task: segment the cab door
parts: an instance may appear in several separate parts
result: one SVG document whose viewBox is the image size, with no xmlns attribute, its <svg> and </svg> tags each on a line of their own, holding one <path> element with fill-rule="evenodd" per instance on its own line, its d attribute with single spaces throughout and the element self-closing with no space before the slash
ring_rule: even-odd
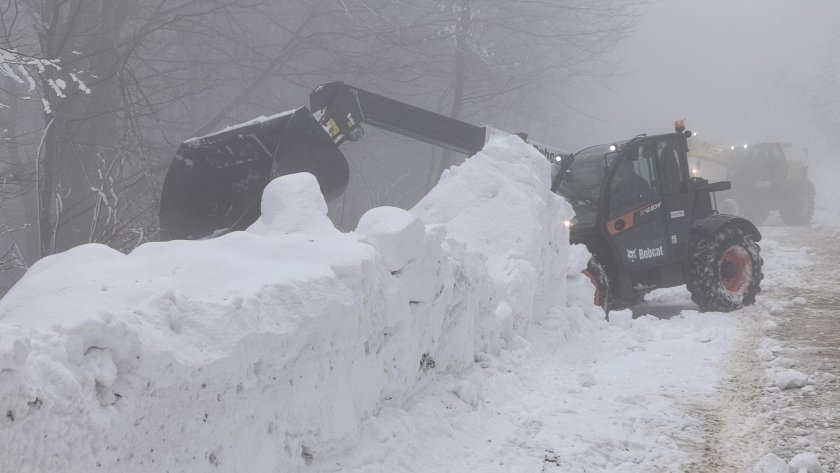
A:
<svg viewBox="0 0 840 473">
<path fill-rule="evenodd" d="M 648 278 L 631 274 L 635 271 L 660 264 L 671 256 L 671 246 L 666 224 L 666 210 L 663 206 L 661 178 L 659 178 L 657 145 L 655 139 L 650 138 L 629 143 L 612 169 L 605 207 L 606 215 L 605 230 L 607 238 L 614 251 L 623 274 L 630 274 L 632 278 L 624 284 L 632 284 L 632 287 L 623 287 L 621 291 L 636 290 L 636 282 Z"/>
<path fill-rule="evenodd" d="M 685 138 L 677 134 L 659 136 L 654 139 L 657 152 L 657 164 L 663 196 L 663 203 L 667 232 L 667 238 L 675 258 L 682 258 L 687 251 L 694 199 L 694 194 L 689 189 L 688 183 L 690 176 Z"/>
</svg>

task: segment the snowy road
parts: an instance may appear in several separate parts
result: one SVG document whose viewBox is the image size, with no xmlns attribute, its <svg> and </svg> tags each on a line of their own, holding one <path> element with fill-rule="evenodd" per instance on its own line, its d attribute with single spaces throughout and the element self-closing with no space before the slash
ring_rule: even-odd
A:
<svg viewBox="0 0 840 473">
<path fill-rule="evenodd" d="M 781 301 L 794 301 L 793 305 L 771 313 L 777 326 L 766 334 L 775 341 L 770 348 L 777 354 L 776 362 L 808 375 L 808 385 L 801 389 L 784 390 L 766 389 L 762 397 L 767 425 L 766 429 L 770 446 L 780 457 L 787 458 L 805 449 L 820 453 L 824 472 L 840 471 L 840 384 L 837 377 L 840 373 L 840 289 L 840 249 L 837 245 L 837 233 L 831 230 L 800 227 L 771 227 L 763 229 L 767 237 L 789 247 L 807 249 L 812 264 L 799 270 L 799 278 L 790 284 L 770 287 L 768 295 Z"/>
<path fill-rule="evenodd" d="M 310 464 L 312 472 L 568 472 L 601 471 L 670 472 L 691 471 L 698 445 L 702 445 L 704 412 L 686 410 L 685 405 L 702 406 L 713 399 L 718 357 L 733 341 L 737 319 L 727 314 L 694 314 L 663 321 L 652 318 L 634 321 L 631 327 L 610 326 L 582 317 L 567 325 L 559 318 L 550 318 L 530 332 L 528 342 L 498 358 L 482 359 L 479 368 L 463 373 L 459 378 L 446 378 L 405 406 L 387 408 L 363 424 L 360 443 L 350 452 Z"/>
</svg>

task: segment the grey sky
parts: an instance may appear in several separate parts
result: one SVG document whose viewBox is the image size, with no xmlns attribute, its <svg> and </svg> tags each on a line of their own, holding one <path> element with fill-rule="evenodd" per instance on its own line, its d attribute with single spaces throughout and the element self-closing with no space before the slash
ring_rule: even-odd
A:
<svg viewBox="0 0 840 473">
<path fill-rule="evenodd" d="M 766 140 L 801 140 L 807 133 L 806 126 L 790 112 L 791 87 L 785 83 L 824 60 L 828 44 L 840 45 L 840 0 L 666 0 L 659 4 L 653 5 L 632 36 L 619 45 L 612 54 L 612 59 L 623 62 L 615 78 L 610 79 L 608 88 L 589 87 L 585 95 L 570 101 L 575 107 L 596 117 L 569 124 L 562 129 L 560 146 L 576 148 L 644 133 L 670 132 L 675 118 L 686 118 L 688 127 L 708 139 L 720 142 L 756 142 Z"/>
</svg>

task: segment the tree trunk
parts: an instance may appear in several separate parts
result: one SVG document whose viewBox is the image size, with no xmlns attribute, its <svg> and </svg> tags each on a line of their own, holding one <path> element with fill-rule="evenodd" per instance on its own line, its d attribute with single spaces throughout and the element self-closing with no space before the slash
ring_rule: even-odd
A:
<svg viewBox="0 0 840 473">
<path fill-rule="evenodd" d="M 119 35 L 118 26 L 112 24 L 115 6 L 113 1 L 89 2 L 80 1 L 75 4 L 76 11 L 50 34 L 41 34 L 42 47 L 48 57 L 60 57 L 65 63 L 76 59 L 74 51 L 80 51 L 87 55 L 84 67 L 90 75 L 99 78 L 91 86 L 91 93 L 87 94 L 77 90 L 65 90 L 62 98 L 49 77 L 42 77 L 43 86 L 50 110 L 45 113 L 46 121 L 50 126 L 46 132 L 40 166 L 40 247 L 42 256 L 65 250 L 80 244 L 95 241 L 96 232 L 101 229 L 102 217 L 95 214 L 96 201 L 102 195 L 92 189 L 102 187 L 101 164 L 115 160 L 120 138 L 118 110 L 121 104 L 116 75 L 120 64 L 120 58 L 115 46 Z M 56 44 L 59 31 L 63 32 L 66 39 L 63 43 Z"/>
<path fill-rule="evenodd" d="M 458 11 L 458 16 L 455 33 L 455 57 L 452 105 L 450 115 L 454 119 L 459 119 L 462 111 L 466 74 L 466 52 L 470 28 L 471 10 L 471 0 L 460 0 Z"/>
<path fill-rule="evenodd" d="M 30 174 L 25 158 L 21 153 L 21 145 L 18 141 L 19 137 L 20 103 L 17 97 L 9 96 L 6 102 L 8 108 L 4 110 L 9 118 L 5 135 L 13 140 L 3 145 L 8 154 L 8 162 L 4 163 L 3 204 L 0 208 L 2 215 L 2 237 L 0 237 L 0 268 L 2 272 L 0 279 L 0 296 L 4 294 L 22 275 L 29 264 L 38 258 L 37 250 L 32 243 L 38 242 L 34 235 L 35 225 L 27 225 L 30 215 L 33 215 L 34 208 L 28 207 L 33 199 L 30 191 L 33 187 L 29 184 Z"/>
<path fill-rule="evenodd" d="M 453 73 L 453 93 L 450 114 L 452 118 L 459 119 L 462 113 L 464 93 L 466 78 L 466 52 L 470 30 L 471 10 L 471 0 L 458 0 L 457 9 L 458 14 L 455 27 L 455 59 Z M 439 153 L 439 159 L 433 160 L 427 188 L 434 187 L 443 172 L 455 163 L 455 153 L 447 150 Z"/>
</svg>

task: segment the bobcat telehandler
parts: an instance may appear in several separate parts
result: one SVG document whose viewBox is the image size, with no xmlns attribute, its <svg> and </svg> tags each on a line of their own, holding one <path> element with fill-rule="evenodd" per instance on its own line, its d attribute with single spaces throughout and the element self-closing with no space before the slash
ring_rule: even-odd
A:
<svg viewBox="0 0 840 473">
<path fill-rule="evenodd" d="M 631 306 L 652 289 L 686 284 L 700 310 L 729 311 L 754 303 L 763 276 L 758 244 L 761 234 L 747 219 L 715 212 L 711 192 L 729 189 L 729 182 L 712 183 L 690 176 L 687 160 L 687 132 L 680 123 L 675 133 L 652 136 L 640 135 L 630 140 L 588 148 L 571 155 L 521 136 L 553 163 L 552 190 L 568 199 L 577 215 L 570 225 L 571 243 L 585 244 L 593 256 L 586 271 L 596 287 L 595 302 L 606 309 Z M 348 184 L 349 166 L 338 146 L 362 138 L 364 123 L 468 155 L 478 153 L 488 141 L 511 134 L 485 126 L 473 125 L 335 81 L 317 88 L 310 94 L 310 106 L 251 121 L 202 137 L 189 139 L 180 146 L 166 176 L 161 197 L 160 222 L 162 239 L 198 239 L 246 228 L 258 218 L 262 190 L 275 176 L 308 171 L 316 177 L 327 200 L 339 196 Z"/>
<path fill-rule="evenodd" d="M 732 189 L 719 195 L 719 206 L 722 211 L 735 215 L 744 216 L 757 224 L 763 223 L 771 211 L 778 211 L 784 223 L 788 225 L 805 225 L 811 222 L 815 205 L 815 187 L 808 178 L 807 151 L 802 148 L 799 156 L 793 154 L 794 149 L 790 143 L 771 142 L 748 145 L 726 147 L 698 141 L 689 154 L 693 175 L 720 176 L 732 182 Z"/>
</svg>

